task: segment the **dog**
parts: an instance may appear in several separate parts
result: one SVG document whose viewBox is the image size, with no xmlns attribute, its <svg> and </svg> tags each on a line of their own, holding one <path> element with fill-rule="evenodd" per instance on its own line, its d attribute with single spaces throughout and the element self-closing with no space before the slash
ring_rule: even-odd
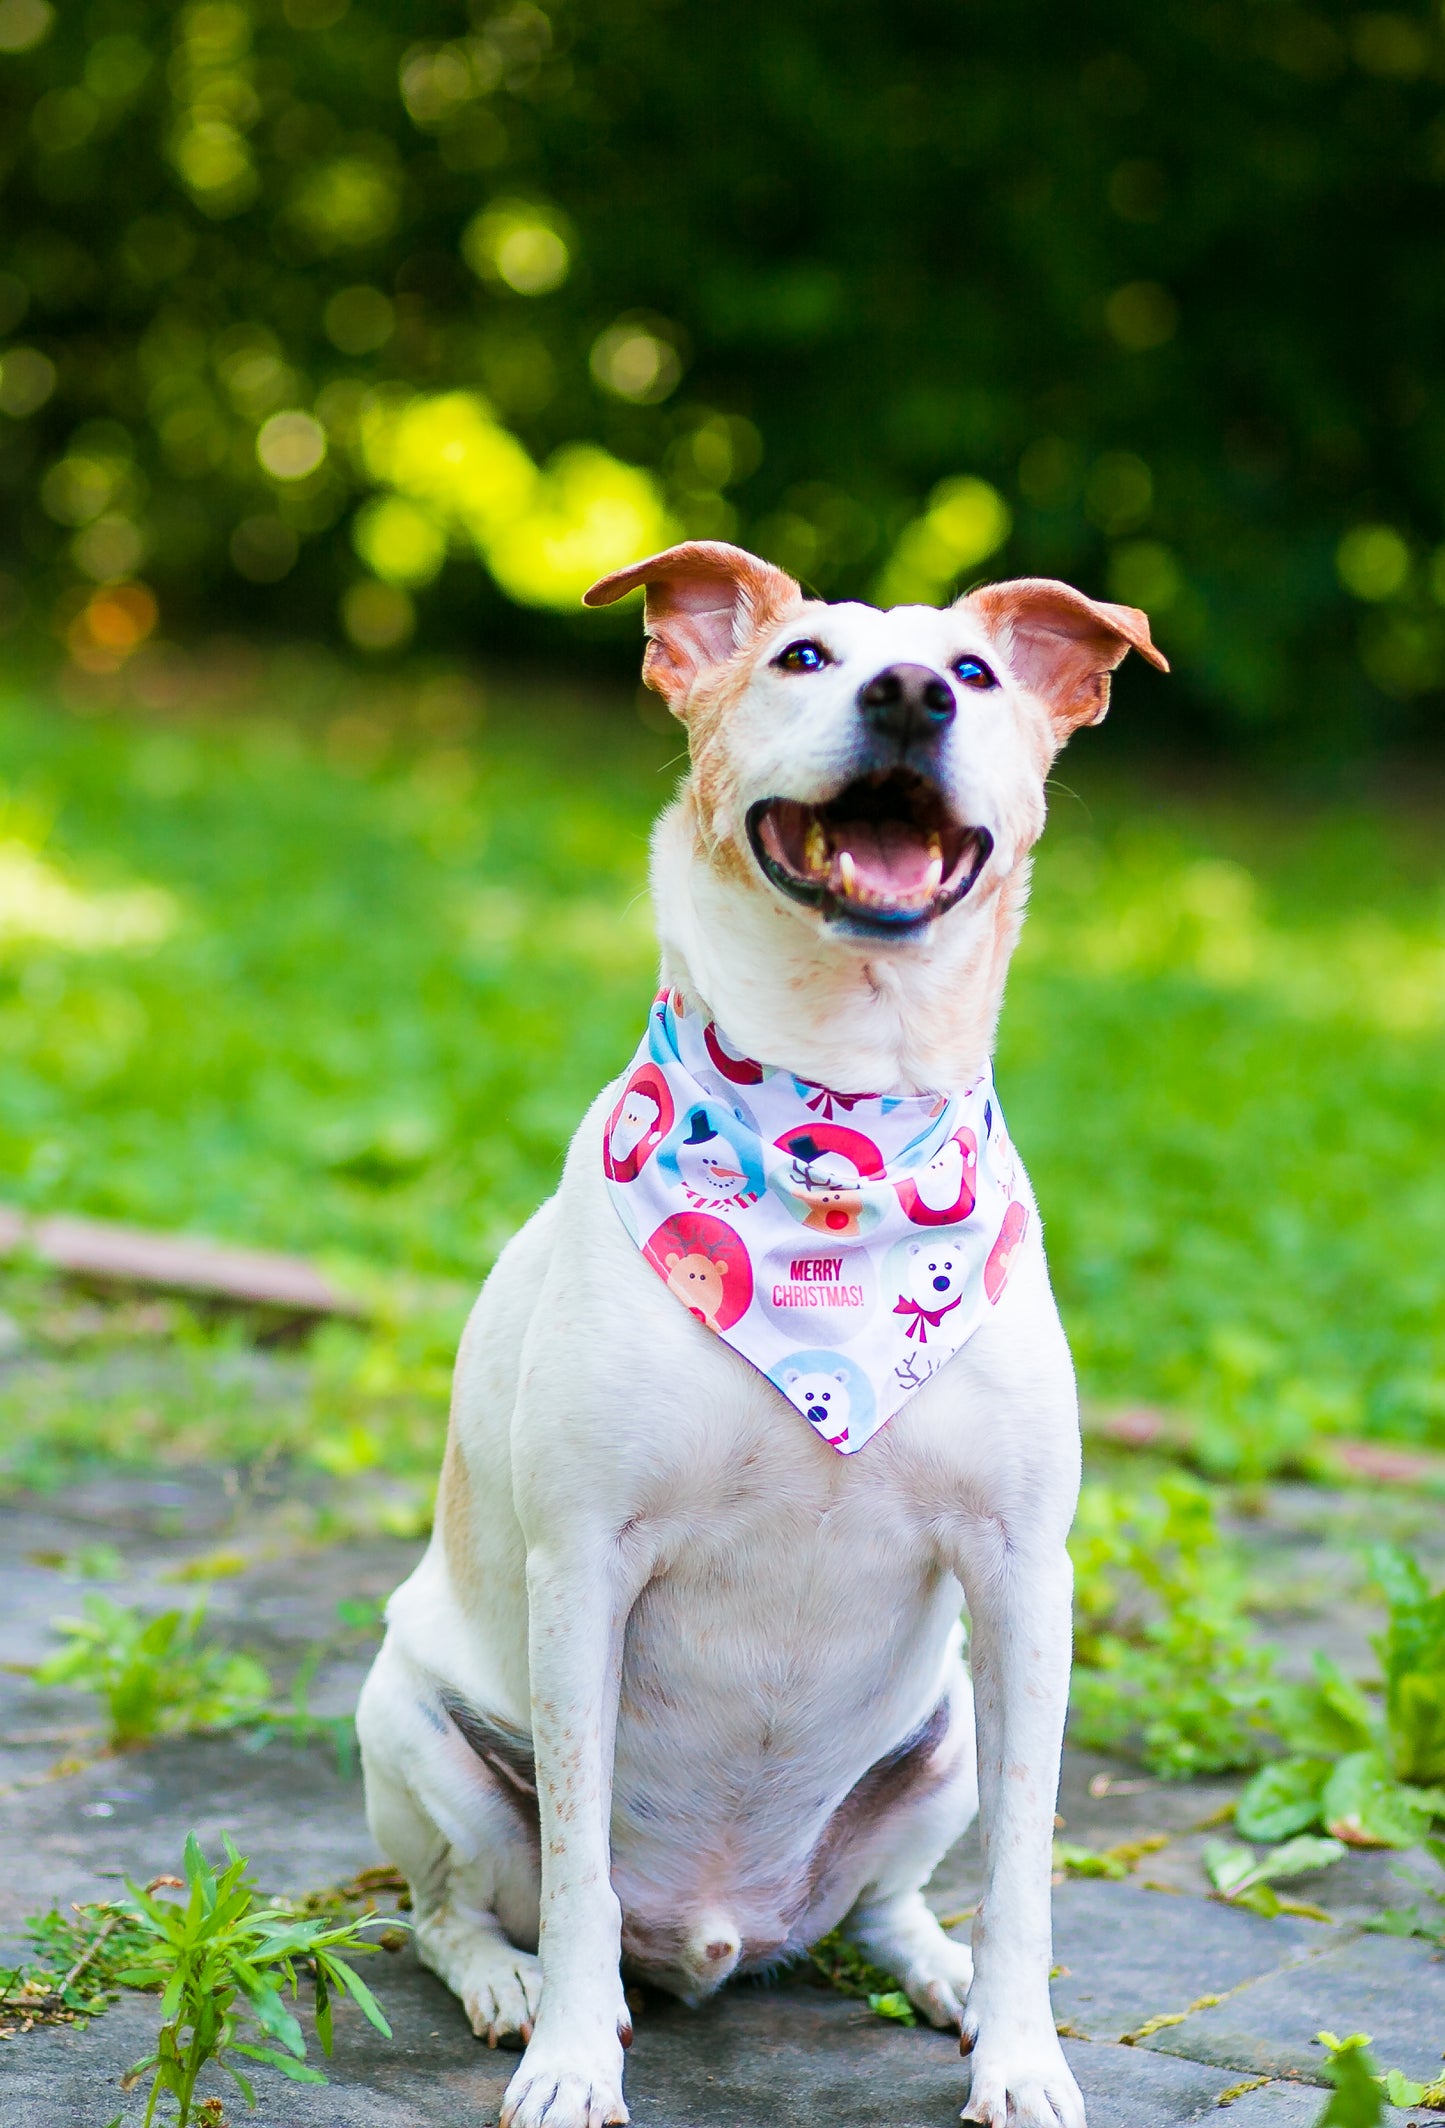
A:
<svg viewBox="0 0 1445 2128">
<path fill-rule="evenodd" d="M 610 1201 L 668 1128 L 666 1079 L 646 1063 L 602 1092 L 575 1135 L 558 1190 L 502 1252 L 463 1334 L 431 1546 L 397 1594 L 357 1714 L 372 1834 L 412 1887 L 417 1954 L 460 1998 L 477 2035 L 526 2048 L 504 2100 L 502 2128 L 597 2128 L 626 2121 L 622 2052 L 632 2036 L 621 1967 L 695 2004 L 735 1973 L 777 1966 L 838 1926 L 972 2057 L 964 2120 L 1007 2128 L 1084 2128 L 1083 2103 L 1056 2034 L 1049 2000 L 1051 1839 L 1069 1679 L 1071 1572 L 1066 1548 L 1081 1460 L 1075 1387 L 1026 1179 L 1013 1162 L 978 1326 L 950 1357 L 906 1345 L 898 1380 L 920 1384 L 858 1453 L 808 1423 L 768 1374 L 727 1343 L 725 1318 L 747 1299 L 738 1255 L 685 1237 L 722 1224 L 701 1212 L 666 1223 L 673 1248 L 645 1249 Z M 586 597 L 596 607 L 645 586 L 646 678 L 686 727 L 691 768 L 654 836 L 652 876 L 665 986 L 680 1011 L 708 1018 L 707 1053 L 751 1102 L 791 1075 L 806 1089 L 871 1089 L 870 1100 L 954 1094 L 987 1073 L 1008 962 L 1020 930 L 1050 761 L 1072 731 L 1105 715 L 1112 672 L 1131 648 L 1165 670 L 1144 614 L 1039 578 L 991 584 L 945 608 L 819 603 L 772 564 L 718 542 L 690 542 L 603 579 Z M 921 1889 L 979 1810 L 984 1884 L 968 1947 L 942 1930 Z M 677 1282 L 695 1254 L 700 1302 Z"/>
</svg>

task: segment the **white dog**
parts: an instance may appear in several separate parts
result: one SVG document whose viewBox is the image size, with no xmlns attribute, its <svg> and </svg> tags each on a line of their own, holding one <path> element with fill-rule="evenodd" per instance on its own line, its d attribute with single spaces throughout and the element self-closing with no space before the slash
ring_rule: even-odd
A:
<svg viewBox="0 0 1445 2128">
<path fill-rule="evenodd" d="M 988 1311 L 977 1330 L 855 1455 L 839 1452 L 662 1280 L 609 1203 L 601 1143 L 622 1079 L 583 1119 L 555 1194 L 503 1252 L 464 1333 L 432 1545 L 388 1609 L 388 1632 L 358 1709 L 371 1828 L 412 1884 L 418 1953 L 460 1997 L 479 2036 L 527 2043 L 502 2111 L 505 2128 L 593 2128 L 626 2121 L 621 2072 L 630 2029 L 619 1965 L 695 2003 L 737 1971 L 775 1965 L 839 1925 L 973 2056 L 965 2120 L 1012 2128 L 1083 2128 L 1083 2105 L 1057 2039 L 1049 2000 L 1051 1834 L 1068 1685 L 1071 1577 L 1065 1542 L 1077 1495 L 1079 1444 L 1074 1380 L 1021 1170 Z M 655 833 L 653 880 L 665 984 L 716 1021 L 723 1061 L 760 1059 L 815 1088 L 949 1096 L 985 1072 L 1044 812 L 1044 775 L 1070 730 L 1103 717 L 1111 672 L 1131 646 L 1162 667 L 1143 615 L 1041 579 L 988 586 L 943 609 L 811 603 L 781 570 L 720 543 L 689 543 L 602 581 L 592 605 L 646 585 L 647 679 L 687 726 L 692 770 Z M 980 1808 L 984 1883 L 969 1950 L 941 1930 L 920 1889 Z M 635 1101 L 622 1117 L 632 1164 L 660 1135 L 653 1110 Z M 971 1694 L 958 1618 L 965 1597 L 971 1625 Z M 719 1264 L 712 1305 L 738 1288 Z"/>
</svg>

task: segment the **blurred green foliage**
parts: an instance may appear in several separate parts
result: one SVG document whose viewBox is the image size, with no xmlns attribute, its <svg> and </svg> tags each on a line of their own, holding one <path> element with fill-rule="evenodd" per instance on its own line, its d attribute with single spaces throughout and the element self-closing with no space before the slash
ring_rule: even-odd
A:
<svg viewBox="0 0 1445 2128">
<path fill-rule="evenodd" d="M 1194 1479 L 1169 1477 L 1152 1490 L 1124 1491 L 1099 1483 L 1085 1484 L 1069 1545 L 1075 1568 L 1075 1664 L 1071 1694 L 1072 1733 L 1078 1743 L 1106 1749 L 1134 1742 L 1147 1766 L 1166 1779 L 1259 1764 L 1271 1729 L 1274 1693 L 1273 1654 L 1254 1637 L 1247 1614 L 1248 1587 L 1239 1554 L 1220 1535 L 1211 1494 Z"/>
<path fill-rule="evenodd" d="M 1270 0 L 991 7 L 926 0 L 684 9 L 676 0 L 405 0 L 0 1 L 0 465 L 5 616 L 65 637 L 76 662 L 103 674 L 159 631 L 188 640 L 216 622 L 316 634 L 339 628 L 377 655 L 406 640 L 533 647 L 583 640 L 564 615 L 588 575 L 680 531 L 743 538 L 833 593 L 936 597 L 981 569 L 1057 572 L 1150 609 L 1184 676 L 1160 711 L 1186 730 L 1335 748 L 1430 733 L 1445 673 L 1445 420 L 1440 209 L 1445 172 L 1445 49 L 1435 8 Z"/>
<path fill-rule="evenodd" d="M 12 1475 L 85 1450 L 243 1454 L 286 1442 L 338 1473 L 371 1466 L 433 1478 L 451 1359 L 466 1298 L 510 1234 L 554 1185 L 577 1118 L 633 1050 L 656 971 L 646 880 L 646 832 L 681 765 L 677 740 L 560 695 L 481 697 L 474 683 L 442 666 L 370 681 L 289 654 L 271 664 L 193 670 L 190 715 L 77 717 L 13 691 L 0 712 L 0 1159 L 14 1200 L 311 1253 L 364 1283 L 377 1311 L 371 1331 L 333 1324 L 313 1343 L 308 1388 L 281 1412 L 234 1342 L 177 1311 L 135 1323 L 137 1362 L 111 1366 L 101 1340 L 85 1395 L 28 1362 L 0 1382 L 0 1436 Z M 1307 1463 L 1311 1443 L 1334 1431 L 1445 1445 L 1445 1174 L 1445 897 L 1439 875 L 1440 810 L 1420 797 L 1282 812 L 1277 800 L 1088 771 L 1070 757 L 1088 804 L 1058 785 L 1003 1019 L 998 1084 L 1042 1205 L 1051 1264 L 1086 1396 L 1159 1402 L 1196 1416 L 1210 1468 L 1244 1476 Z M 73 1312 L 10 1301 L 35 1349 L 84 1356 Z M 174 1379 L 142 1356 L 165 1335 Z"/>
</svg>

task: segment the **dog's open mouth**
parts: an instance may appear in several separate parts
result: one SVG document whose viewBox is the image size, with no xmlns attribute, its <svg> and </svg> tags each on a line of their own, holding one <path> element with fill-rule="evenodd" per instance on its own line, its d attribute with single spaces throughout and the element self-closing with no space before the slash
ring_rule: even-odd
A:
<svg viewBox="0 0 1445 2128">
<path fill-rule="evenodd" d="M 857 779 L 828 801 L 814 805 L 777 797 L 751 807 L 746 822 L 753 851 L 765 875 L 793 898 L 819 908 L 826 917 L 884 929 L 912 928 L 932 920 L 960 901 L 975 883 L 994 845 L 989 831 L 957 822 L 935 784 L 912 771 L 897 769 Z"/>
</svg>

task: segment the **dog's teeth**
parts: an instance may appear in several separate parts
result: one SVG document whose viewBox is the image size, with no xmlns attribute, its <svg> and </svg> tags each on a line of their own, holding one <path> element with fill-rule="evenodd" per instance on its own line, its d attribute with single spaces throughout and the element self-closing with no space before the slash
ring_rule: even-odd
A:
<svg viewBox="0 0 1445 2128">
<path fill-rule="evenodd" d="M 838 863 L 843 892 L 852 899 L 856 893 L 856 870 L 852 853 L 845 848 L 839 852 Z"/>
<path fill-rule="evenodd" d="M 926 898 L 932 898 L 937 892 L 943 876 L 943 860 L 941 850 L 935 837 L 930 846 L 929 864 L 920 892 Z"/>
<path fill-rule="evenodd" d="M 806 833 L 804 854 L 808 869 L 815 874 L 825 872 L 828 868 L 828 847 L 827 836 L 820 823 L 815 816 Z"/>
</svg>

